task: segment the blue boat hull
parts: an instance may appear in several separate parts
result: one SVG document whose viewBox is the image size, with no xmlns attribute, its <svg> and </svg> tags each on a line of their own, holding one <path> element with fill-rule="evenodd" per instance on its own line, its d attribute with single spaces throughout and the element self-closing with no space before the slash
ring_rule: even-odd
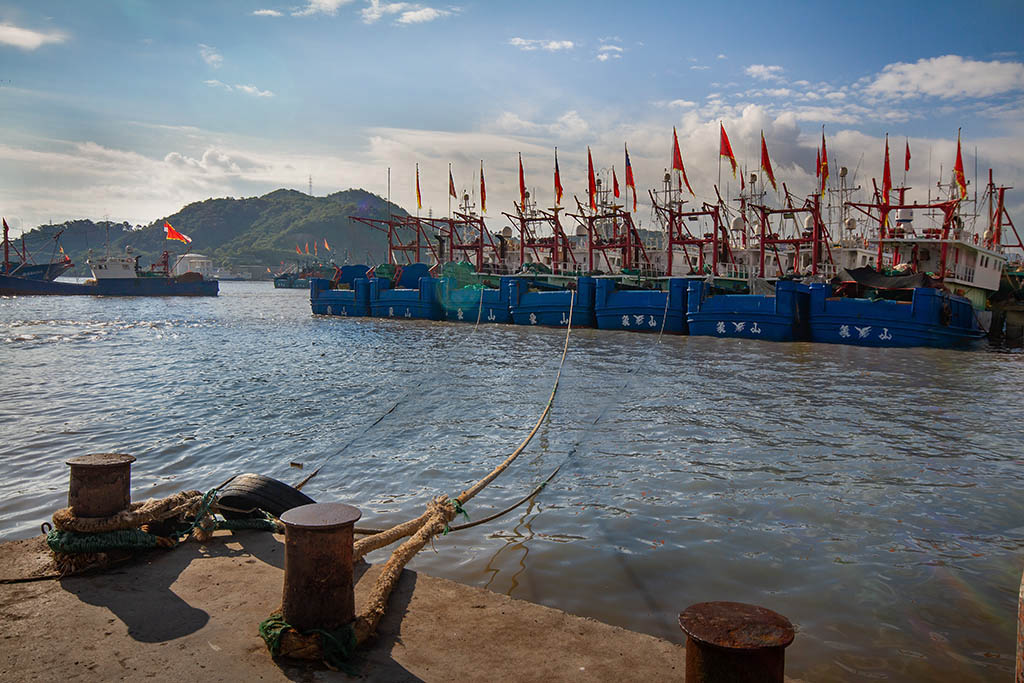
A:
<svg viewBox="0 0 1024 683">
<path fill-rule="evenodd" d="M 833 297 L 831 285 L 817 284 L 810 287 L 810 324 L 811 340 L 816 342 L 878 347 L 905 347 L 970 348 L 979 344 L 987 334 L 978 324 L 970 301 L 963 297 L 948 294 L 933 288 L 914 288 L 911 302 Z"/>
<path fill-rule="evenodd" d="M 775 296 L 733 294 L 710 295 L 710 286 L 702 281 L 690 281 L 688 291 L 687 318 L 691 335 L 759 339 L 774 341 L 802 341 L 809 338 L 808 322 L 809 288 L 805 285 L 790 281 L 777 281 Z"/>
<path fill-rule="evenodd" d="M 564 327 L 569 323 L 570 303 L 572 307 L 571 321 L 574 327 L 595 327 L 594 312 L 595 282 L 593 277 L 584 276 L 577 279 L 577 287 L 574 301 L 572 301 L 573 293 L 568 290 L 542 291 L 529 291 L 530 279 L 514 277 L 502 278 L 502 282 L 508 281 L 510 289 L 510 310 L 514 323 L 518 325 Z"/>
<path fill-rule="evenodd" d="M 432 277 L 420 277 L 417 289 L 391 289 L 389 280 L 381 278 L 370 278 L 369 283 L 369 295 L 370 315 L 374 317 L 442 320 L 442 310 L 438 295 L 439 281 Z"/>
<path fill-rule="evenodd" d="M 670 278 L 668 291 L 652 290 L 618 290 L 613 280 L 605 278 L 596 279 L 595 298 L 595 316 L 597 328 L 605 330 L 619 330 L 660 333 L 663 327 L 666 334 L 688 334 L 686 315 L 686 280 L 681 278 Z"/>
<path fill-rule="evenodd" d="M 181 281 L 173 278 L 155 277 L 142 277 L 134 279 L 103 279 L 85 284 L 29 279 L 0 275 L 0 295 L 58 295 L 139 296 L 217 296 L 220 287 L 216 280 L 202 280 L 197 282 Z"/>
<path fill-rule="evenodd" d="M 453 278 L 443 278 L 441 282 L 441 304 L 445 321 L 475 323 L 479 319 L 479 323 L 511 324 L 513 320 L 509 304 L 511 284 L 507 279 L 503 279 L 498 289 L 481 289 L 455 288 Z"/>
<path fill-rule="evenodd" d="M 330 289 L 331 281 L 320 278 L 313 278 L 310 283 L 310 301 L 312 313 L 316 315 L 330 315 L 346 317 L 361 317 L 370 315 L 369 294 L 369 280 L 365 278 L 354 278 L 349 289 Z"/>
</svg>

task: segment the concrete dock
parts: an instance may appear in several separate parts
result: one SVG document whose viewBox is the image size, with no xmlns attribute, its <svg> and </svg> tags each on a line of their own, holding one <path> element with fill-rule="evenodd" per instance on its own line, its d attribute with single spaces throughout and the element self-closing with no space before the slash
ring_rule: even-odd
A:
<svg viewBox="0 0 1024 683">
<path fill-rule="evenodd" d="M 187 542 L 172 550 L 153 551 L 136 560 L 97 573 L 61 579 L 49 578 L 26 582 L 25 578 L 50 576 L 49 553 L 41 537 L 0 544 L 0 617 L 4 623 L 0 680 L 58 680 L 291 681 L 354 680 L 351 676 L 313 665 L 272 659 L 258 633 L 258 624 L 281 604 L 284 556 L 283 536 L 257 532 L 218 532 L 209 543 Z M 486 591 L 406 570 L 390 600 L 388 612 L 369 647 L 361 650 L 354 663 L 363 681 L 462 681 L 683 680 L 685 652 L 681 645 Z M 380 567 L 357 564 L 356 609 L 371 587 Z"/>
</svg>

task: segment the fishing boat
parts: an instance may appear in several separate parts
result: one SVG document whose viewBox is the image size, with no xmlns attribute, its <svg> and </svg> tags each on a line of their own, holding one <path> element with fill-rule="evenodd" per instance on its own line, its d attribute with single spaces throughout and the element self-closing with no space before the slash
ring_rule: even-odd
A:
<svg viewBox="0 0 1024 683">
<path fill-rule="evenodd" d="M 989 228 L 982 233 L 966 224 L 960 214 L 961 197 L 919 205 L 905 203 L 905 188 L 896 188 L 900 199 L 891 205 L 879 194 L 873 203 L 848 203 L 878 223 L 876 268 L 846 269 L 831 283 L 811 286 L 810 322 L 812 341 L 875 346 L 900 346 L 969 347 L 985 337 L 992 320 L 987 301 L 998 290 L 1006 259 L 999 234 L 1000 220 L 1005 213 L 1004 188 L 996 188 L 990 174 L 989 197 L 998 197 L 999 206 L 990 212 Z M 916 227 L 915 212 L 940 218 L 940 227 Z M 886 253 L 892 268 L 882 268 Z"/>
<path fill-rule="evenodd" d="M 344 317 L 370 316 L 369 295 L 370 288 L 367 276 L 369 269 L 366 265 L 344 265 L 337 269 L 333 278 L 311 278 L 310 283 L 310 299 L 312 312 L 316 315 L 336 315 Z"/>
<path fill-rule="evenodd" d="M 52 281 L 74 266 L 71 260 L 59 245 L 59 239 L 64 229 L 59 230 L 53 235 L 54 243 L 54 252 L 49 263 L 34 263 L 28 251 L 25 243 L 24 234 L 22 236 L 20 254 L 17 247 L 12 244 L 9 235 L 9 227 L 4 218 L 2 222 L 3 234 L 3 261 L 0 275 L 9 276 L 31 280 Z M 12 245 L 14 254 L 15 260 L 11 259 Z"/>
<path fill-rule="evenodd" d="M 400 267 L 385 268 L 388 264 L 376 267 L 374 276 L 369 279 L 369 297 L 370 315 L 374 317 L 441 320 L 442 314 L 439 296 L 439 280 L 431 276 L 429 266 L 423 263 L 415 263 Z"/>
<path fill-rule="evenodd" d="M 131 247 L 127 247 L 123 255 L 90 256 L 87 262 L 93 272 L 93 279 L 80 283 L 38 280 L 0 274 L 0 295 L 90 295 L 113 296 L 217 296 L 220 287 L 216 280 L 206 280 L 200 273 L 188 272 L 175 276 L 170 275 L 169 253 L 165 251 L 158 262 L 144 270 L 138 265 L 139 256 L 133 254 Z"/>
</svg>

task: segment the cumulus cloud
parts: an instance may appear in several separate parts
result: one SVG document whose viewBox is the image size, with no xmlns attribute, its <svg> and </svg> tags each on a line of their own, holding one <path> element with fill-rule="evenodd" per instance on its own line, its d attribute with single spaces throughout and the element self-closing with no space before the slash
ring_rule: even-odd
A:
<svg viewBox="0 0 1024 683">
<path fill-rule="evenodd" d="M 262 16 L 279 17 L 283 16 L 281 12 L 276 10 L 270 9 L 260 9 L 252 12 L 252 15 L 257 16 Z"/>
<path fill-rule="evenodd" d="M 369 5 L 361 10 L 361 15 L 364 23 L 371 24 L 386 16 L 397 15 L 396 23 L 406 25 L 430 22 L 453 14 L 455 9 L 439 9 L 414 3 L 402 2 L 381 3 L 380 0 L 371 0 Z"/>
<path fill-rule="evenodd" d="M 745 69 L 745 73 L 752 77 L 767 80 L 782 80 L 783 67 L 775 65 L 754 64 L 749 66 Z"/>
<path fill-rule="evenodd" d="M 574 41 L 564 40 L 550 40 L 526 39 L 519 37 L 513 37 L 507 42 L 511 45 L 525 51 L 544 50 L 553 52 L 570 50 L 575 47 Z"/>
<path fill-rule="evenodd" d="M 62 43 L 67 40 L 67 36 L 61 32 L 41 32 L 23 28 L 7 23 L 0 23 L 0 44 L 8 45 L 29 51 L 34 50 L 44 45 Z"/>
<path fill-rule="evenodd" d="M 203 44 L 199 44 L 200 55 L 207 64 L 213 68 L 220 68 L 223 63 L 223 59 L 222 55 L 218 53 L 215 47 L 210 46 Z"/>
<path fill-rule="evenodd" d="M 621 46 L 608 44 L 602 46 L 598 49 L 597 60 L 602 62 L 607 61 L 610 59 L 620 59 L 624 50 Z"/>
<path fill-rule="evenodd" d="M 353 0 L 307 0 L 307 5 L 303 8 L 291 12 L 293 16 L 309 16 L 318 14 L 335 15 L 340 7 L 349 3 Z"/>
<path fill-rule="evenodd" d="M 927 59 L 920 59 L 914 63 L 896 63 L 887 65 L 877 77 L 865 89 L 868 94 L 877 96 L 907 98 L 919 96 L 927 96 L 949 99 L 989 96 L 1024 90 L 1024 63 L 1016 62 L 992 61 L 988 62 L 966 59 L 954 54 Z"/>
</svg>

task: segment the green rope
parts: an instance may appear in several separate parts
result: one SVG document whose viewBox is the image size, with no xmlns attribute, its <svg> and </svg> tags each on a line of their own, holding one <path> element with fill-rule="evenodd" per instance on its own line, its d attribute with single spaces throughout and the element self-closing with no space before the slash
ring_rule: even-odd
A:
<svg viewBox="0 0 1024 683">
<path fill-rule="evenodd" d="M 147 549 L 160 547 L 159 537 L 142 531 L 129 529 L 91 534 L 73 532 L 54 529 L 47 534 L 46 541 L 51 550 L 58 553 L 95 553 L 104 552 L 116 549 Z"/>
<path fill-rule="evenodd" d="M 355 631 L 352 624 L 348 624 L 336 630 L 331 631 L 316 629 L 300 632 L 285 621 L 281 613 L 274 613 L 269 617 L 259 624 L 259 632 L 272 656 L 276 657 L 280 655 L 280 644 L 282 635 L 286 629 L 293 629 L 303 635 L 318 634 L 320 638 L 324 661 L 331 666 L 351 675 L 356 675 L 357 671 L 350 663 L 357 645 Z"/>
</svg>

